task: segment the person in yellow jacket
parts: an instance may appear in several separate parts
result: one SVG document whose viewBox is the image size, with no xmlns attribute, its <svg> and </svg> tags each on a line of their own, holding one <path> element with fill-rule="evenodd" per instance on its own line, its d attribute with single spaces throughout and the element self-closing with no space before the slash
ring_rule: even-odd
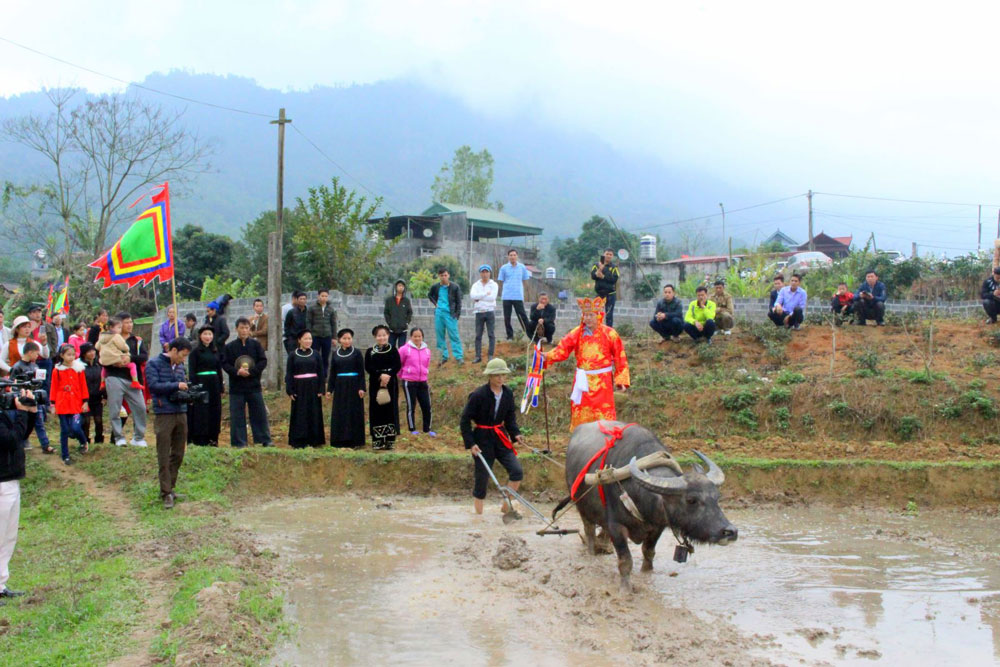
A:
<svg viewBox="0 0 1000 667">
<path fill-rule="evenodd" d="M 684 330 L 696 342 L 703 338 L 709 344 L 717 329 L 715 321 L 716 309 L 716 304 L 708 299 L 708 289 L 704 286 L 699 286 L 696 290 L 696 299 L 690 302 L 685 318 Z"/>
</svg>

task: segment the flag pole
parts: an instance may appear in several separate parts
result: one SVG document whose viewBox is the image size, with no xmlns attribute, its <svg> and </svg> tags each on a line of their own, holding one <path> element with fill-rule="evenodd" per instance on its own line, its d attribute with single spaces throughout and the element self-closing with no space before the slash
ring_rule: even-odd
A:
<svg viewBox="0 0 1000 667">
<path fill-rule="evenodd" d="M 171 278 L 172 295 L 172 299 L 173 307 L 175 311 L 175 321 L 174 325 L 175 331 L 175 337 L 179 337 L 179 313 L 177 307 L 176 284 L 176 278 L 175 276 Z"/>
</svg>

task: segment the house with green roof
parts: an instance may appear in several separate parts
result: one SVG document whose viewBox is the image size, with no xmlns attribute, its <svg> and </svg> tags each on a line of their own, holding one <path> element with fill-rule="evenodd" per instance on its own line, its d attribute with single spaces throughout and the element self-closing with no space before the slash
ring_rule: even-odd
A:
<svg viewBox="0 0 1000 667">
<path fill-rule="evenodd" d="M 502 211 L 449 203 L 436 202 L 418 215 L 399 215 L 389 217 L 386 238 L 399 240 L 393 250 L 393 261 L 407 263 L 421 256 L 435 255 L 456 257 L 467 268 L 473 280 L 473 270 L 482 264 L 490 264 L 496 270 L 506 259 L 507 249 L 514 248 L 518 250 L 519 257 L 533 272 L 539 269 L 533 264 L 538 258 L 538 242 L 544 228 L 522 220 Z M 369 222 L 382 222 L 386 218 L 377 218 Z"/>
</svg>

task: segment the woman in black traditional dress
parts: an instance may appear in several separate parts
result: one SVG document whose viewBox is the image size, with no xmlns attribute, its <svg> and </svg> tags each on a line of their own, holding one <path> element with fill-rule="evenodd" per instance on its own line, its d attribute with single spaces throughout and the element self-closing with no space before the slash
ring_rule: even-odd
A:
<svg viewBox="0 0 1000 667">
<path fill-rule="evenodd" d="M 323 384 L 322 375 L 322 357 L 312 349 L 312 336 L 310 331 L 304 330 L 297 334 L 297 347 L 288 355 L 285 378 L 286 393 L 291 397 L 289 432 L 289 445 L 295 448 L 314 447 L 325 445 L 324 423 L 322 413 Z"/>
<path fill-rule="evenodd" d="M 365 414 L 363 398 L 365 394 L 365 369 L 364 358 L 361 352 L 353 347 L 353 330 L 345 328 L 337 332 L 339 347 L 331 357 L 328 390 L 333 396 L 330 442 L 331 446 L 340 447 L 362 447 L 366 443 L 364 430 Z"/>
<path fill-rule="evenodd" d="M 196 445 L 207 446 L 218 446 L 222 415 L 221 400 L 224 390 L 222 375 L 223 352 L 217 348 L 214 338 L 214 329 L 208 325 L 203 325 L 198 332 L 198 343 L 189 354 L 189 383 L 203 385 L 208 392 L 209 398 L 208 403 L 196 402 L 188 406 L 188 441 Z"/>
<path fill-rule="evenodd" d="M 401 367 L 400 357 L 397 349 L 389 343 L 390 330 L 386 325 L 378 325 L 371 330 L 376 344 L 365 352 L 365 368 L 368 375 L 369 421 L 370 432 L 375 450 L 392 450 L 399 430 L 398 405 L 398 385 L 397 376 Z M 387 390 L 389 401 L 383 404 L 378 402 L 378 393 L 383 387 Z"/>
</svg>

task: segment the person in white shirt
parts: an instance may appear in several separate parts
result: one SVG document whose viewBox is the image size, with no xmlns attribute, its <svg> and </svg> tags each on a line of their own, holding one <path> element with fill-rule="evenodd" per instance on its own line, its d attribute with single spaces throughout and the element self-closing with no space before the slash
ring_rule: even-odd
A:
<svg viewBox="0 0 1000 667">
<path fill-rule="evenodd" d="M 485 326 L 488 336 L 488 359 L 493 359 L 495 348 L 495 319 L 496 301 L 498 293 L 498 285 L 492 278 L 492 270 L 489 264 L 484 264 L 479 267 L 481 279 L 473 284 L 470 291 L 470 296 L 473 302 L 473 309 L 475 316 L 475 356 L 474 363 L 482 363 L 481 352 L 483 331 Z"/>
</svg>

